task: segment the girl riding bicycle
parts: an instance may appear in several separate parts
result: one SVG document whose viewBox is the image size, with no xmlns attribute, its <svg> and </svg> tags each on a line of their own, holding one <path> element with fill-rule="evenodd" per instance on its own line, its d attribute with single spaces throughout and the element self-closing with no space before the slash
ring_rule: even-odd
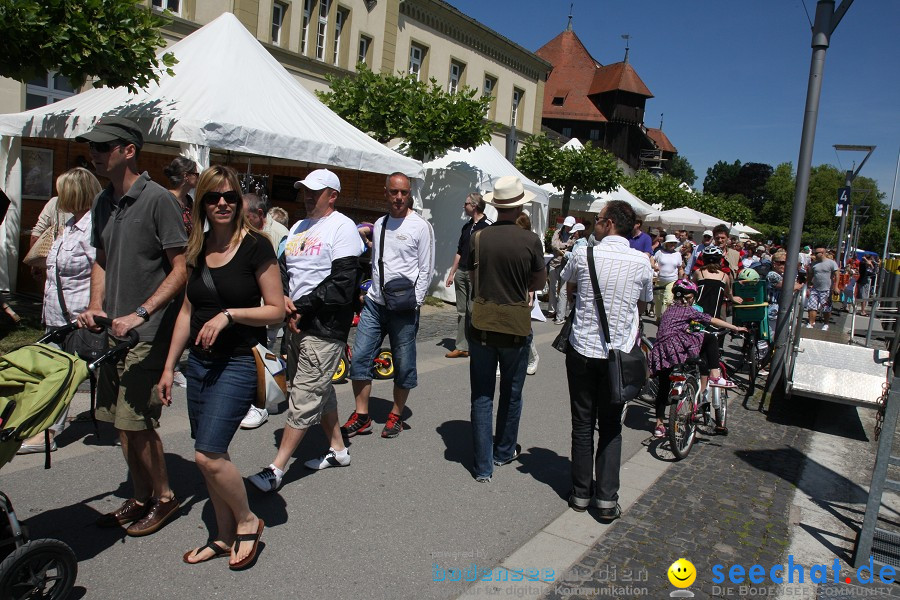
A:
<svg viewBox="0 0 900 600">
<path fill-rule="evenodd" d="M 665 437 L 664 419 L 670 388 L 669 377 L 673 368 L 692 358 L 702 357 L 705 364 L 701 364 L 701 394 L 706 390 L 707 384 L 715 387 L 732 388 L 736 385 L 723 377 L 719 368 L 719 352 L 717 340 L 713 334 L 702 331 L 696 325 L 709 325 L 728 330 L 746 332 L 746 328 L 738 327 L 703 312 L 693 306 L 697 293 L 696 283 L 682 277 L 673 284 L 674 302 L 663 315 L 658 331 L 656 341 L 649 354 L 648 360 L 651 374 L 658 377 L 658 391 L 655 404 L 656 412 L 656 425 L 653 437 Z"/>
</svg>

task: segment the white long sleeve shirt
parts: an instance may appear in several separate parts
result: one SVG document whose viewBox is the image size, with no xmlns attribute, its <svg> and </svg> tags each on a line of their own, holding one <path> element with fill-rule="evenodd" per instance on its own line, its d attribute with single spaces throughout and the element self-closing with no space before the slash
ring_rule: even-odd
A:
<svg viewBox="0 0 900 600">
<path fill-rule="evenodd" d="M 415 212 L 410 211 L 406 217 L 399 219 L 385 216 L 375 221 L 373 233 L 372 282 L 367 296 L 380 305 L 384 305 L 381 290 L 382 285 L 401 276 L 415 282 L 417 303 L 420 307 L 424 302 L 434 269 L 434 234 L 431 224 Z M 381 230 L 387 217 L 387 225 L 385 235 L 383 263 L 385 272 L 383 280 L 379 268 L 379 257 L 381 253 Z"/>
</svg>

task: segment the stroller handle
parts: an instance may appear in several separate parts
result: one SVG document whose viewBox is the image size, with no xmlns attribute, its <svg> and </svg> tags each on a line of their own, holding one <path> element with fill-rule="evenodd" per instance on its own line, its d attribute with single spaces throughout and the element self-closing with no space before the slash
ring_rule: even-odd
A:
<svg viewBox="0 0 900 600">
<path fill-rule="evenodd" d="M 88 367 L 91 371 L 95 371 L 101 364 L 111 359 L 116 362 L 124 356 L 128 351 L 139 343 L 140 337 L 136 330 L 132 329 L 126 333 L 127 339 L 118 343 L 88 365 Z M 95 323 L 107 329 L 112 328 L 112 318 L 96 316 L 94 318 Z"/>
</svg>

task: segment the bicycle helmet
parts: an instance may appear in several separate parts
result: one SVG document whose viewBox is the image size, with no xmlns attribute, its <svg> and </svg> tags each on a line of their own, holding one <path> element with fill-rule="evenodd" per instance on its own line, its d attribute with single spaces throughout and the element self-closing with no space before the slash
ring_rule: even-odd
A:
<svg viewBox="0 0 900 600">
<path fill-rule="evenodd" d="M 674 282 L 672 289 L 673 296 L 676 298 L 680 298 L 686 295 L 691 294 L 696 296 L 698 292 L 698 287 L 694 282 L 687 278 L 683 278 Z"/>
<path fill-rule="evenodd" d="M 718 246 L 712 245 L 704 248 L 702 253 L 704 264 L 710 264 L 710 262 L 715 262 L 720 261 L 724 256 L 724 251 Z"/>
<path fill-rule="evenodd" d="M 752 282 L 759 281 L 760 277 L 757 271 L 752 268 L 743 268 L 739 273 L 737 279 L 740 281 Z"/>
</svg>

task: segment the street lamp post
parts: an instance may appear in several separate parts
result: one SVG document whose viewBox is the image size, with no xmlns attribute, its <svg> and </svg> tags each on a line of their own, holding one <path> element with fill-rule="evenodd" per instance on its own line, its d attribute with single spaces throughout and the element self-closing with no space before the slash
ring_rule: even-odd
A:
<svg viewBox="0 0 900 600">
<path fill-rule="evenodd" d="M 783 377 L 785 357 L 788 350 L 785 344 L 787 336 L 786 322 L 788 311 L 793 304 L 790 291 L 797 278 L 800 246 L 810 177 L 811 166 L 826 52 L 830 44 L 830 37 L 854 0 L 843 0 L 835 11 L 835 0 L 818 0 L 812 34 L 812 54 L 801 140 L 789 242 L 787 249 L 787 260 L 783 280 L 787 284 L 782 291 L 784 298 L 779 305 L 778 322 L 772 366 L 765 391 L 769 394 Z"/>
</svg>

